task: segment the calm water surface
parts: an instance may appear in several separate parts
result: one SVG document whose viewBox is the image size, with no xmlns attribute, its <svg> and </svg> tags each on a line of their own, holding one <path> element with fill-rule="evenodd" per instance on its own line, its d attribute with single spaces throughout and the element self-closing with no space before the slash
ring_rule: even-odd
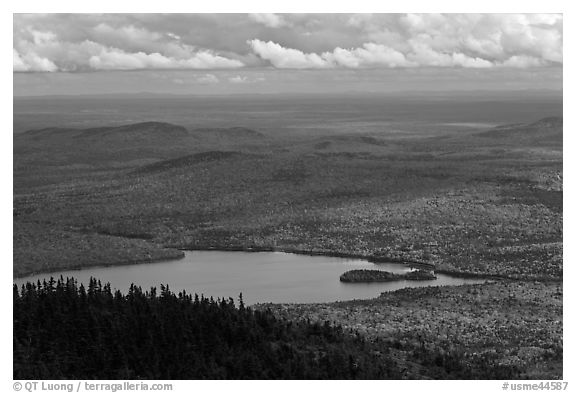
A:
<svg viewBox="0 0 576 393">
<path fill-rule="evenodd" d="M 210 297 L 232 297 L 236 300 L 241 292 L 245 302 L 251 304 L 264 302 L 285 303 L 310 303 L 373 298 L 385 291 L 391 291 L 407 287 L 454 285 L 484 282 L 486 280 L 458 278 L 437 274 L 438 279 L 429 281 L 400 281 L 384 283 L 340 283 L 339 276 L 344 272 L 353 269 L 377 269 L 400 273 L 411 270 L 407 265 L 389 263 L 374 263 L 363 260 L 320 256 L 308 256 L 277 252 L 234 252 L 212 251 L 187 251 L 183 259 L 173 261 L 123 266 L 98 267 L 36 275 L 13 280 L 16 284 L 62 276 L 75 278 L 86 285 L 90 277 L 99 278 L 103 283 L 110 282 L 113 289 L 119 289 L 125 294 L 132 282 L 145 289 L 167 283 L 173 292 L 185 290 L 189 293 L 198 293 Z"/>
</svg>

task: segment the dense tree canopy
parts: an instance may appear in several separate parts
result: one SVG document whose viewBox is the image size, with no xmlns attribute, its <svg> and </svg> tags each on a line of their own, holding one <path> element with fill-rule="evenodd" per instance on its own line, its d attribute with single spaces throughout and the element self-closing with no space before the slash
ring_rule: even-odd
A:
<svg viewBox="0 0 576 393">
<path fill-rule="evenodd" d="M 487 362 L 482 370 L 471 368 L 459 351 L 440 353 L 426 348 L 425 342 L 413 352 L 409 364 L 395 355 L 399 343 L 392 340 L 369 340 L 357 333 L 346 331 L 327 322 L 293 321 L 275 316 L 269 309 L 255 310 L 245 306 L 240 295 L 238 306 L 232 299 L 215 299 L 185 293 L 173 294 L 166 285 L 146 292 L 133 284 L 126 295 L 112 291 L 110 286 L 92 278 L 87 288 L 72 279 L 61 279 L 14 286 L 14 379 L 354 379 L 447 378 L 511 378 L 517 375 L 515 370 Z"/>
<path fill-rule="evenodd" d="M 401 376 L 384 356 L 369 350 L 362 338 L 345 335 L 340 327 L 307 322 L 294 323 L 277 319 L 269 312 L 255 311 L 244 306 L 241 297 L 238 308 L 232 299 L 210 299 L 182 293 L 176 295 L 163 285 L 159 294 L 154 288 L 144 293 L 140 287 L 132 286 L 126 295 L 111 290 L 109 284 L 104 285 L 93 279 L 87 288 L 71 279 L 61 279 L 14 288 L 14 379 L 46 378 L 103 379 L 128 378 L 161 379 L 280 378 L 397 378 Z"/>
</svg>

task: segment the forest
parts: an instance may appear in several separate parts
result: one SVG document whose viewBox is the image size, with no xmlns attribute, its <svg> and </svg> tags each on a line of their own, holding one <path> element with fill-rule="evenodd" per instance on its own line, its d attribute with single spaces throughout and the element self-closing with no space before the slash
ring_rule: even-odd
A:
<svg viewBox="0 0 576 393">
<path fill-rule="evenodd" d="M 14 323 L 14 378 L 228 378 L 310 379 L 314 378 L 561 379 L 563 374 L 563 140 L 562 97 L 481 98 L 475 94 L 467 98 L 450 96 L 440 100 L 414 97 L 404 100 L 397 96 L 301 97 L 170 98 L 164 100 L 123 98 L 15 100 L 13 219 L 13 277 L 106 265 L 115 266 L 181 258 L 184 250 L 268 250 L 434 266 L 435 274 L 484 278 L 494 282 L 472 287 L 417 288 L 350 302 L 241 306 L 238 299 L 211 300 L 189 294 L 137 288 L 122 294 L 96 282 L 83 285 L 63 280 L 15 288 Z"/>
<path fill-rule="evenodd" d="M 487 361 L 478 368 L 470 368 L 459 351 L 436 353 L 429 351 L 424 344 L 413 352 L 410 361 L 394 357 L 399 343 L 366 338 L 357 332 L 346 331 L 340 326 L 327 322 L 295 321 L 277 317 L 270 309 L 256 310 L 245 306 L 240 293 L 237 306 L 233 299 L 214 299 L 182 292 L 175 295 L 167 285 L 145 291 L 133 284 L 126 295 L 92 278 L 87 288 L 72 278 L 61 278 L 13 287 L 14 315 L 14 379 L 391 379 L 414 378 L 512 378 L 518 375 L 514 367 L 503 367 Z"/>
</svg>

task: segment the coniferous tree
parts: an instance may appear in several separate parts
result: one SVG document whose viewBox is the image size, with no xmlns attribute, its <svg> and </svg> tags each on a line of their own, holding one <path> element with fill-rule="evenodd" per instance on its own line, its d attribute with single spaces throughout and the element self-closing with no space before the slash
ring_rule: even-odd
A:
<svg viewBox="0 0 576 393">
<path fill-rule="evenodd" d="M 314 323 L 310 321 L 287 321 L 278 319 L 271 311 L 259 311 L 246 307 L 240 294 L 237 307 L 232 299 L 217 299 L 184 293 L 175 294 L 166 286 L 161 286 L 159 295 L 154 287 L 145 292 L 133 284 L 126 295 L 95 279 L 90 279 L 87 289 L 74 280 L 61 278 L 13 287 L 14 323 L 13 354 L 15 379 L 228 379 L 288 379 L 401 378 L 405 376 L 404 371 L 389 354 L 390 343 L 382 341 L 368 341 L 329 323 Z M 424 365 L 437 376 L 448 378 L 488 378 L 513 379 L 519 372 L 512 367 L 500 367 L 494 360 L 486 359 L 485 365 L 472 370 L 467 366 L 462 353 L 457 351 L 441 354 L 423 346 L 418 351 Z"/>
</svg>

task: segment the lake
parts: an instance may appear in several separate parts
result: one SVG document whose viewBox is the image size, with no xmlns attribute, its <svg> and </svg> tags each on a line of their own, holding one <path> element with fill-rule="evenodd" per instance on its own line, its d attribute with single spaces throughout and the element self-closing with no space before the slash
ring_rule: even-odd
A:
<svg viewBox="0 0 576 393">
<path fill-rule="evenodd" d="M 186 251 L 184 259 L 133 265 L 97 267 L 41 274 L 15 279 L 14 283 L 20 285 L 26 282 L 48 279 L 52 276 L 74 277 L 86 285 L 90 277 L 100 279 L 103 284 L 109 281 L 113 289 L 119 289 L 125 294 L 132 282 L 145 289 L 167 283 L 173 292 L 185 290 L 189 293 L 203 294 L 208 297 L 233 297 L 236 301 L 241 292 L 246 304 L 270 302 L 277 303 L 310 303 L 375 298 L 382 292 L 410 287 L 471 284 L 487 281 L 482 279 L 458 278 L 437 273 L 438 279 L 429 281 L 400 281 L 380 283 L 343 283 L 339 281 L 339 276 L 346 271 L 354 269 L 376 269 L 399 273 L 411 270 L 407 265 L 392 263 L 373 263 L 365 260 L 333 257 L 300 255 L 280 252 L 195 251 Z"/>
</svg>

